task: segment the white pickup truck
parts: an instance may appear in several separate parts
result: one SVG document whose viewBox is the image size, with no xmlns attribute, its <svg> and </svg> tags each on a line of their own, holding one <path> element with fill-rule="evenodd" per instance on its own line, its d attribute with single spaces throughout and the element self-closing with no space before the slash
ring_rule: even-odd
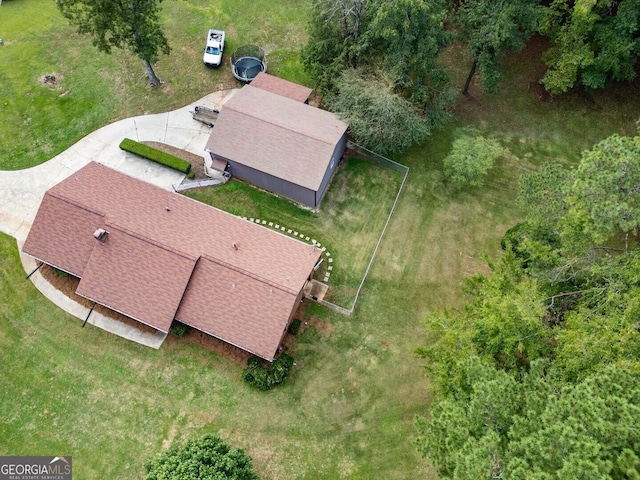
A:
<svg viewBox="0 0 640 480">
<path fill-rule="evenodd" d="M 217 67 L 221 65 L 224 47 L 225 37 L 225 32 L 221 30 L 210 29 L 208 32 L 203 59 L 204 64 L 211 67 Z"/>
</svg>

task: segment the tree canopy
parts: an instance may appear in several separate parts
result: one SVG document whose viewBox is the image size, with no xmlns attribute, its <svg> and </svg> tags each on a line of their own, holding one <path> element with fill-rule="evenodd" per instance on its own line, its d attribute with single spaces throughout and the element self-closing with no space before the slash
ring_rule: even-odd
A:
<svg viewBox="0 0 640 480">
<path fill-rule="evenodd" d="M 169 54 L 170 48 L 162 29 L 158 15 L 160 8 L 160 0 L 56 0 L 57 7 L 66 18 L 78 28 L 78 32 L 82 34 L 90 34 L 96 47 L 103 52 L 110 53 L 112 48 L 127 49 L 143 60 L 150 85 L 157 86 L 160 82 L 151 65 L 158 61 L 160 53 Z"/>
<path fill-rule="evenodd" d="M 253 472 L 251 458 L 239 449 L 232 449 L 228 446 L 216 435 L 209 434 L 200 438 L 188 441 L 182 446 L 173 446 L 145 464 L 146 473 L 145 480 L 258 480 L 258 476 Z"/>
<path fill-rule="evenodd" d="M 357 142 L 366 147 L 382 154 L 399 152 L 425 137 L 429 132 L 429 126 L 415 106 L 394 91 L 394 82 L 388 75 L 383 73 L 377 77 L 360 73 L 350 68 L 342 73 L 336 83 L 337 93 L 326 98 L 328 107 L 349 124 L 351 134 Z"/>
<path fill-rule="evenodd" d="M 545 362 L 536 362 L 520 380 L 475 358 L 466 361 L 467 381 L 456 393 L 436 405 L 432 412 L 432 419 L 417 418 L 416 425 L 419 436 L 414 443 L 418 450 L 429 457 L 437 467 L 441 478 L 454 479 L 501 478 L 520 479 L 536 478 L 547 479 L 588 478 L 613 479 L 640 478 L 640 458 L 638 448 L 640 432 L 636 425 L 640 409 L 640 377 L 610 366 L 576 384 L 560 386 L 545 373 Z"/>
<path fill-rule="evenodd" d="M 440 126 L 450 118 L 449 109 L 455 101 L 456 92 L 447 86 L 448 80 L 447 74 L 437 61 L 441 50 L 452 40 L 452 35 L 443 27 L 446 17 L 445 0 L 402 0 L 395 2 L 379 0 L 315 0 L 308 30 L 309 39 L 302 51 L 302 61 L 331 110 L 341 115 L 350 125 L 352 134 L 367 147 L 377 149 L 382 153 L 396 152 L 421 139 L 431 130 Z M 399 112 L 405 108 L 405 119 Z"/>
<path fill-rule="evenodd" d="M 635 78 L 636 74 L 635 68 L 640 58 L 640 0 L 553 0 L 548 8 L 546 18 L 542 25 L 542 32 L 552 40 L 552 46 L 545 56 L 548 70 L 543 79 L 546 89 L 553 93 L 562 93 L 575 86 L 580 86 L 590 89 L 603 88 L 610 80 L 629 80 Z"/>
<path fill-rule="evenodd" d="M 431 342 L 417 351 L 426 358 L 431 383 L 440 387 L 440 398 L 432 410 L 432 420 L 416 419 L 419 436 L 415 447 L 431 458 L 443 478 L 607 478 L 611 479 L 640 478 L 640 431 L 631 426 L 640 411 L 640 249 L 636 232 L 640 213 L 635 208 L 638 184 L 638 138 L 613 135 L 583 154 L 580 164 L 572 172 L 547 164 L 539 172 L 523 175 L 519 203 L 528 213 L 525 221 L 508 230 L 503 240 L 504 254 L 491 264 L 491 275 L 471 277 L 464 286 L 473 299 L 456 312 L 433 312 L 426 317 Z"/>
<path fill-rule="evenodd" d="M 449 78 L 437 61 L 439 53 L 452 39 L 451 34 L 443 28 L 446 17 L 445 2 L 441 0 L 397 0 L 392 2 L 386 1 L 372 1 L 371 17 L 363 37 L 363 50 L 369 58 L 370 63 L 380 64 L 399 86 L 407 89 L 417 104 L 425 105 L 432 100 L 435 92 L 443 88 Z"/>
<path fill-rule="evenodd" d="M 481 83 L 488 93 L 497 93 L 502 77 L 499 57 L 510 51 L 520 51 L 525 45 L 525 41 L 538 29 L 538 25 L 544 14 L 544 10 L 539 4 L 539 0 L 463 0 L 459 2 L 455 17 L 456 23 L 460 29 L 461 39 L 466 45 L 468 53 L 472 60 L 472 66 L 462 91 L 464 95 L 468 94 L 470 84 L 474 74 L 478 71 Z"/>
<path fill-rule="evenodd" d="M 493 167 L 497 159 L 504 155 L 504 150 L 497 141 L 480 136 L 474 137 L 469 135 L 465 135 L 455 140 L 449 154 L 443 161 L 443 171 L 446 178 L 453 186 L 457 190 L 467 186 L 471 186 L 478 187 L 483 185 L 484 179 L 488 173 Z"/>
<path fill-rule="evenodd" d="M 598 144 L 592 149 L 583 153 L 582 160 L 573 175 L 573 181 L 567 191 L 568 214 L 574 223 L 580 226 L 581 233 L 591 238 L 594 243 L 602 243 L 612 236 L 616 231 L 637 233 L 637 229 L 640 222 L 640 136 L 630 137 L 612 135 Z"/>
</svg>

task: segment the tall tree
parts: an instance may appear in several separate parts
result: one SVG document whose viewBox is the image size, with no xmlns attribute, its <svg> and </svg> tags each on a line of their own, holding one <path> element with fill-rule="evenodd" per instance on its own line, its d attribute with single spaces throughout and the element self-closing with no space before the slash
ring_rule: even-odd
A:
<svg viewBox="0 0 640 480">
<path fill-rule="evenodd" d="M 543 79 L 544 87 L 552 93 L 562 93 L 575 86 L 580 86 L 592 89 L 602 88 L 611 80 L 629 80 L 635 78 L 637 65 L 640 58 L 640 0 L 553 0 L 548 9 L 548 14 L 542 25 L 542 32 L 551 38 L 552 46 L 545 56 L 548 70 Z"/>
<path fill-rule="evenodd" d="M 126 48 L 141 59 L 144 63 L 149 83 L 153 86 L 158 86 L 161 82 L 154 72 L 152 64 L 156 63 L 161 53 L 168 54 L 170 50 L 169 44 L 162 30 L 158 16 L 161 0 L 55 0 L 60 12 L 77 28 L 79 33 L 92 35 L 94 45 L 103 52 L 110 53 L 112 48 Z"/>
<path fill-rule="evenodd" d="M 494 93 L 498 91 L 502 76 L 499 57 L 507 52 L 521 50 L 524 46 L 526 41 L 537 29 L 544 12 L 538 0 L 460 0 L 455 18 L 460 29 L 462 41 L 466 44 L 468 53 L 472 60 L 472 65 L 461 93 L 467 95 L 472 80 L 477 70 L 480 76 L 481 83 L 487 92 Z"/>
<path fill-rule="evenodd" d="M 400 86 L 407 89 L 417 104 L 425 105 L 432 101 L 436 92 L 442 89 L 449 79 L 436 60 L 443 48 L 452 41 L 452 36 L 444 27 L 446 12 L 444 0 L 397 0 L 393 1 L 373 0 L 371 18 L 362 44 L 372 60 L 381 59 L 384 70 L 390 74 Z"/>
<path fill-rule="evenodd" d="M 328 108 L 349 124 L 351 134 L 357 142 L 370 149 L 383 154 L 388 154 L 402 151 L 429 134 L 429 126 L 419 110 L 408 100 L 394 92 L 395 84 L 390 75 L 382 74 L 376 76 L 362 74 L 352 68 L 342 72 L 336 82 L 337 93 L 326 97 Z"/>
<path fill-rule="evenodd" d="M 356 68 L 361 53 L 359 45 L 362 32 L 366 29 L 368 0 L 314 0 L 308 29 L 309 41 L 302 47 L 302 64 L 316 82 L 316 86 L 322 93 L 334 90 L 334 83 L 336 79 L 345 68 Z"/>
<path fill-rule="evenodd" d="M 443 479 L 548 479 L 586 478 L 615 479 L 640 478 L 640 461 L 638 448 L 640 431 L 636 426 L 640 408 L 640 377 L 610 366 L 574 385 L 557 385 L 546 372 L 547 364 L 536 362 L 521 380 L 472 358 L 466 362 L 467 382 L 460 390 L 438 403 L 433 409 L 431 420 L 417 417 L 416 426 L 419 436 L 414 443 L 418 450 L 432 460 Z"/>
<path fill-rule="evenodd" d="M 586 236 L 595 244 L 603 243 L 618 231 L 637 234 L 640 223 L 640 136 L 628 137 L 615 134 L 598 143 L 593 149 L 583 153 L 581 161 L 573 175 L 574 179 L 567 192 L 567 201 L 569 208 L 566 216 L 569 227 L 578 229 L 578 235 Z"/>
<path fill-rule="evenodd" d="M 448 156 L 443 159 L 443 173 L 454 189 L 459 190 L 467 186 L 479 187 L 484 184 L 484 179 L 493 167 L 497 159 L 504 155 L 505 151 L 497 141 L 480 136 L 474 137 L 467 135 L 455 140 Z"/>
</svg>

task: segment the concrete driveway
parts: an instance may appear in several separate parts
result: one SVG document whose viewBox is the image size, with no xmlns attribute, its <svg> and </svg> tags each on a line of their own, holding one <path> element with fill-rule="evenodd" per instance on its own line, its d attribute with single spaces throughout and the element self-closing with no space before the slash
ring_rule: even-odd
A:
<svg viewBox="0 0 640 480">
<path fill-rule="evenodd" d="M 183 174 L 123 151 L 118 146 L 125 136 L 138 141 L 152 141 L 161 142 L 202 156 L 211 131 L 209 127 L 192 119 L 190 112 L 197 104 L 219 109 L 237 90 L 231 89 L 212 93 L 185 107 L 166 113 L 140 116 L 122 120 L 106 126 L 90 134 L 49 161 L 31 168 L 17 171 L 0 171 L 0 231 L 15 238 L 21 250 L 46 190 L 58 183 L 92 161 L 99 162 L 126 174 L 166 189 L 171 190 L 185 178 Z M 167 335 L 163 333 L 149 334 L 93 311 L 88 323 L 125 338 L 158 349 Z M 36 287 L 51 301 L 69 313 L 83 320 L 87 317 L 90 310 L 71 299 L 51 285 L 43 276 L 37 272 L 30 277 Z M 32 272 L 37 266 L 34 259 L 21 253 L 21 260 L 26 272 Z"/>
<path fill-rule="evenodd" d="M 172 185 L 180 183 L 185 178 L 183 174 L 123 151 L 118 146 L 124 137 L 139 141 L 158 141 L 202 156 L 211 130 L 205 125 L 192 119 L 190 112 L 197 104 L 219 109 L 236 90 L 216 91 L 185 107 L 166 113 L 140 116 L 126 119 L 110 124 L 95 131 L 47 162 L 31 168 L 17 171 L 0 171 L 0 231 L 13 236 L 21 247 L 25 240 L 44 194 L 47 190 L 91 161 L 96 161 L 127 174 L 166 189 L 172 189 Z"/>
</svg>

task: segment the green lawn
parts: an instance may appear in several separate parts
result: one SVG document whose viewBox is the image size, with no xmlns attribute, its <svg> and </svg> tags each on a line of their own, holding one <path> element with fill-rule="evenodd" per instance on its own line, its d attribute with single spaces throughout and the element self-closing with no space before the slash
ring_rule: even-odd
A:
<svg viewBox="0 0 640 480">
<path fill-rule="evenodd" d="M 219 188 L 198 190 L 186 193 L 191 197 L 202 202 L 213 205 L 236 215 L 257 219 L 286 227 L 285 233 L 290 229 L 298 233 L 315 240 L 328 249 L 323 257 L 324 261 L 315 277 L 322 281 L 325 272 L 330 271 L 329 290 L 326 299 L 348 309 L 352 306 L 356 293 L 397 194 L 404 175 L 372 161 L 350 157 L 340 164 L 317 213 L 297 207 L 287 200 L 267 193 L 235 180 Z"/>
<path fill-rule="evenodd" d="M 582 150 L 614 132 L 630 134 L 640 113 L 638 83 L 591 95 L 572 94 L 542 101 L 530 84 L 540 73 L 535 47 L 506 61 L 507 81 L 500 95 L 487 97 L 473 88 L 471 97 L 459 99 L 457 121 L 397 159 L 412 169 L 353 316 L 346 318 L 315 305 L 302 312 L 307 324 L 292 347 L 297 366 L 283 387 L 267 393 L 252 390 L 240 380 L 241 366 L 198 346 L 172 338 L 157 352 L 87 326 L 54 307 L 25 279 L 13 239 L 0 237 L 0 454 L 73 455 L 77 479 L 140 479 L 144 460 L 174 441 L 207 432 L 219 432 L 231 445 L 243 448 L 254 458 L 255 469 L 263 479 L 290 478 L 312 479 L 437 478 L 434 472 L 411 446 L 413 416 L 427 413 L 431 393 L 413 349 L 427 341 L 421 318 L 428 309 L 459 307 L 463 298 L 458 285 L 466 275 L 487 270 L 483 257 L 497 255 L 500 236 L 521 217 L 514 205 L 518 176 L 549 159 L 574 165 Z M 243 43 L 257 43 L 267 50 L 271 72 L 308 84 L 297 60 L 309 4 L 302 0 L 242 2 L 227 0 L 212 3 L 190 0 L 164 3 L 167 31 L 174 51 L 158 63 L 157 72 L 167 83 L 157 91 L 145 87 L 141 63 L 123 52 L 107 56 L 96 53 L 88 40 L 77 36 L 56 13 L 52 3 L 39 0 L 5 0 L 0 8 L 0 32 L 5 44 L 0 50 L 0 169 L 16 169 L 40 163 L 99 126 L 132 115 L 169 110 L 188 103 L 221 86 L 233 85 L 227 66 L 217 70 L 204 69 L 199 58 L 206 28 L 223 27 L 229 35 L 229 53 Z M 358 242 L 369 245 L 377 228 L 359 207 L 374 199 L 383 179 L 364 162 L 347 163 L 327 194 L 319 214 L 313 214 L 234 182 L 223 189 L 194 194 L 198 198 L 239 214 L 254 215 L 302 230 L 330 248 L 336 259 L 336 296 L 349 289 L 367 257 Z M 497 138 L 512 153 L 500 161 L 484 188 L 451 194 L 441 176 L 441 162 L 455 138 L 469 129 Z M 459 47 L 453 46 L 442 59 L 453 68 L 455 82 L 461 85 L 468 66 Z M 58 91 L 39 85 L 38 77 L 53 72 L 61 76 Z M 352 196 L 351 182 L 359 182 L 367 193 L 363 199 Z M 381 201 L 374 221 L 387 206 Z"/>
<path fill-rule="evenodd" d="M 115 50 L 110 56 L 99 52 L 92 46 L 90 37 L 79 35 L 58 12 L 52 0 L 7 0 L 2 3 L 0 14 L 0 34 L 4 44 L 0 49 L 0 169 L 18 169 L 42 163 L 71 145 L 91 131 L 116 120 L 136 115 L 162 112 L 181 107 L 215 90 L 240 86 L 231 75 L 228 62 L 236 47 L 255 43 L 266 50 L 270 73 L 285 75 L 299 82 L 309 83 L 298 62 L 298 50 L 305 37 L 307 5 L 303 0 L 275 2 L 260 0 L 245 2 L 226 0 L 211 2 L 200 0 L 163 2 L 166 31 L 172 50 L 170 56 L 163 56 L 155 67 L 157 75 L 166 83 L 159 89 L 151 89 L 146 86 L 143 63 L 127 52 Z M 224 66 L 218 69 L 206 69 L 202 63 L 202 53 L 208 28 L 221 28 L 227 31 Z M 46 74 L 55 74 L 56 85 L 46 86 L 40 81 Z"/>
</svg>

